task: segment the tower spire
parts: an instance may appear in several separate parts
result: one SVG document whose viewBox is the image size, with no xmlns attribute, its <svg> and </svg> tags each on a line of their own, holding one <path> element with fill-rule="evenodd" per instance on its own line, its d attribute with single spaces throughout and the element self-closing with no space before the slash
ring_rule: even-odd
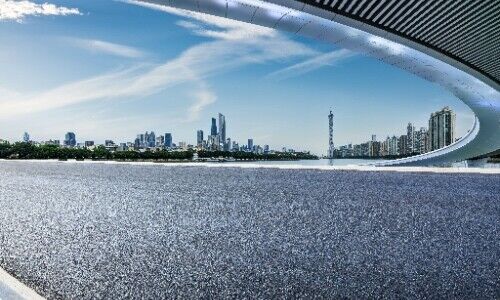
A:
<svg viewBox="0 0 500 300">
<path fill-rule="evenodd" d="M 333 134 L 333 118 L 334 116 L 331 109 L 330 112 L 328 116 L 329 122 L 329 143 L 328 154 L 328 158 L 333 158 L 334 151 Z"/>
</svg>

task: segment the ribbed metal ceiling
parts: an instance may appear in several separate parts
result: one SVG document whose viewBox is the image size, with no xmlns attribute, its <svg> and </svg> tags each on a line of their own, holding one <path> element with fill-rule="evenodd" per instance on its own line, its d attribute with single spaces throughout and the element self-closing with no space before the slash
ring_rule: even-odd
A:
<svg viewBox="0 0 500 300">
<path fill-rule="evenodd" d="M 382 29 L 419 43 L 442 53 L 462 63 L 479 72 L 500 84 L 500 0 L 297 0 L 368 24 Z"/>
</svg>

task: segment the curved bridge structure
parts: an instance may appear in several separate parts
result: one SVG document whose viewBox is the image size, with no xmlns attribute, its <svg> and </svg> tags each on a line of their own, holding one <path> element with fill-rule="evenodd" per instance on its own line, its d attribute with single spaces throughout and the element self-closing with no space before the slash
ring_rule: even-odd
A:
<svg viewBox="0 0 500 300">
<path fill-rule="evenodd" d="M 443 165 L 484 155 L 500 149 L 500 17 L 500 0 L 464 0 L 460 1 L 452 0 L 137 0 L 141 2 L 170 6 L 232 19 L 285 31 L 326 42 L 370 56 L 405 70 L 429 81 L 440 85 L 452 93 L 470 107 L 476 117 L 474 125 L 464 137 L 447 147 L 417 156 L 381 163 L 385 165 Z"/>
</svg>

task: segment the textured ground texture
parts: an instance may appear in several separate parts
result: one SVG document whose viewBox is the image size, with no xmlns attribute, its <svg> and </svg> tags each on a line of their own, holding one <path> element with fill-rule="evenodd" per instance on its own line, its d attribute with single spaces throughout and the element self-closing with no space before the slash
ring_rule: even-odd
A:
<svg viewBox="0 0 500 300">
<path fill-rule="evenodd" d="M 16 162 L 0 162 L 0 266 L 49 299 L 79 299 L 246 298 L 433 298 L 500 299 L 500 175 L 483 175 L 257 169 Z"/>
</svg>

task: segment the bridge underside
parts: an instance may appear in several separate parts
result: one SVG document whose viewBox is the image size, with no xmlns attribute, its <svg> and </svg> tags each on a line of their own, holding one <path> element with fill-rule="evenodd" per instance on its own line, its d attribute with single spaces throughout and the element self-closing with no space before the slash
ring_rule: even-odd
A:
<svg viewBox="0 0 500 300">
<path fill-rule="evenodd" d="M 499 80 L 500 60 L 497 42 L 500 38 L 495 13 L 499 7 L 499 1 L 484 0 L 474 6 L 474 1 L 451 1 L 448 7 L 441 5 L 443 1 L 390 0 L 386 1 L 305 0 L 140 0 L 140 2 L 174 7 L 236 20 L 285 31 L 329 43 L 367 55 L 412 73 L 427 80 L 441 85 L 469 106 L 476 116 L 474 126 L 464 137 L 447 147 L 428 153 L 408 158 L 384 162 L 383 165 L 443 165 L 484 155 L 500 149 L 500 89 Z M 477 46 L 479 42 L 484 43 L 482 48 Z M 463 40 L 457 44 L 457 36 Z M 456 28 L 461 26 L 461 30 L 457 32 Z"/>
</svg>

